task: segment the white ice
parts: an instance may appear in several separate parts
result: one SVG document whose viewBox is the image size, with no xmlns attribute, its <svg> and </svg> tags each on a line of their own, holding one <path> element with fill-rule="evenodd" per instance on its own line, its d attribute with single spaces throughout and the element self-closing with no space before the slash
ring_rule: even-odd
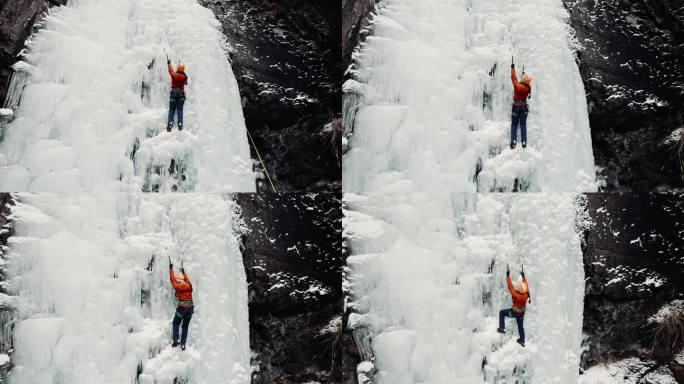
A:
<svg viewBox="0 0 684 384">
<path fill-rule="evenodd" d="M 44 194 L 19 194 L 11 215 L 16 233 L 9 239 L 7 256 L 9 289 L 17 303 L 10 383 L 171 383 L 175 378 L 185 383 L 219 383 L 244 384 L 249 382 L 249 340 L 246 278 L 239 248 L 239 220 L 234 200 L 211 194 L 82 194 L 66 195 Z M 168 279 L 168 254 L 179 268 L 182 260 L 193 284 L 195 309 L 190 325 L 187 351 L 170 347 L 172 320 L 175 308 L 174 292 Z"/>
<path fill-rule="evenodd" d="M 573 51 L 568 16 L 560 0 L 533 0 L 521 2 L 508 0 L 389 0 L 379 3 L 379 14 L 372 20 L 371 33 L 356 53 L 351 79 L 345 83 L 344 122 L 350 140 L 343 164 L 344 190 L 352 192 L 382 192 L 423 190 L 425 185 L 438 189 L 469 192 L 511 191 L 517 178 L 523 190 L 572 192 L 597 190 L 585 93 Z M 520 80 L 522 65 L 533 78 L 528 120 L 528 148 L 508 149 L 512 94 L 510 75 L 511 56 L 515 57 Z"/>
<path fill-rule="evenodd" d="M 348 260 L 346 288 L 350 296 L 349 304 L 358 314 L 351 328 L 368 328 L 378 384 L 428 383 L 433 384 L 468 383 L 576 383 L 578 379 L 584 285 L 580 235 L 574 225 L 581 203 L 571 194 L 470 194 L 441 198 L 422 193 L 385 195 L 375 194 L 361 195 L 347 194 L 344 229 L 352 254 Z M 523 264 L 530 286 L 531 300 L 525 317 L 526 347 L 517 345 L 518 332 L 514 320 L 507 319 L 505 336 L 497 333 L 499 310 L 511 307 L 511 299 L 505 283 L 506 265 L 511 267 L 513 279 L 517 279 Z"/>
<path fill-rule="evenodd" d="M 237 84 L 226 55 L 225 39 L 213 14 L 194 0 L 71 0 L 67 6 L 55 7 L 42 23 L 42 28 L 30 39 L 23 60 L 16 64 L 6 105 L 14 109 L 14 120 L 5 128 L 4 139 L 0 146 L 0 185 L 4 191 L 70 192 L 86 191 L 167 191 L 173 188 L 183 191 L 231 191 L 252 192 L 256 189 Z M 165 51 L 175 62 L 180 59 L 185 63 L 189 79 L 186 91 L 184 132 L 165 132 L 170 81 L 166 66 Z M 183 171 L 169 173 L 171 157 L 179 164 Z"/>
</svg>

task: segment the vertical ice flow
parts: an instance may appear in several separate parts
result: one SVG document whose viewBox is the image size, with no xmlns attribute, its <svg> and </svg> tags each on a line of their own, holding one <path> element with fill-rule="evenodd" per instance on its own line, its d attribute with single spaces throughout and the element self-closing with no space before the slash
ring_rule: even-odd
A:
<svg viewBox="0 0 684 384">
<path fill-rule="evenodd" d="M 456 383 L 576 383 L 580 351 L 583 295 L 582 236 L 583 200 L 573 193 L 596 190 L 585 93 L 572 50 L 572 38 L 562 1 L 456 0 L 389 0 L 381 3 L 367 39 L 356 51 L 350 79 L 344 85 L 344 124 L 348 141 L 344 160 L 345 232 L 350 251 L 344 284 L 353 313 L 349 321 L 365 361 L 356 368 L 362 382 L 451 384 Z M 509 150 L 511 87 L 510 58 L 514 55 L 520 77 L 522 66 L 534 77 L 528 122 L 528 148 Z M 507 263 L 516 279 L 523 264 L 530 280 L 532 299 L 525 321 L 527 347 L 517 346 L 515 322 L 508 319 L 506 336 L 497 334 L 498 311 L 511 305 L 505 281 Z M 490 194 L 490 192 L 532 191 L 528 194 Z"/>
<path fill-rule="evenodd" d="M 521 2 L 506 0 L 391 0 L 381 3 L 379 13 L 373 20 L 370 35 L 355 54 L 352 78 L 345 83 L 344 120 L 349 149 L 344 158 L 344 189 L 351 192 L 383 192 L 421 190 L 427 185 L 434 189 L 487 192 L 519 190 L 540 191 L 592 191 L 596 189 L 585 92 L 571 46 L 570 28 L 567 24 L 567 14 L 560 0 L 536 0 Z M 514 55 L 520 80 L 522 65 L 533 78 L 528 120 L 528 149 L 511 151 L 508 147 L 512 93 L 509 64 Z"/>
<path fill-rule="evenodd" d="M 239 248 L 238 230 L 240 226 L 234 201 L 210 194 L 155 195 L 127 194 L 82 195 L 20 194 L 11 215 L 15 232 L 9 241 L 7 273 L 10 291 L 17 303 L 14 336 L 13 368 L 10 374 L 10 383 L 171 383 L 247 383 L 249 379 L 249 343 L 246 280 Z M 185 352 L 170 347 L 171 320 L 175 309 L 175 301 L 169 281 L 167 253 L 171 255 L 177 269 L 182 259 L 193 284 L 196 309 L 190 325 L 188 348 Z"/>
<path fill-rule="evenodd" d="M 237 85 L 226 56 L 225 39 L 213 14 L 194 0 L 73 0 L 66 6 L 53 8 L 42 24 L 42 28 L 29 40 L 22 62 L 16 63 L 7 101 L 8 107 L 15 108 L 14 121 L 9 124 L 0 145 L 0 183 L 4 190 L 69 192 L 86 191 L 165 191 L 176 189 L 183 191 L 255 191 L 255 182 Z M 170 81 L 166 66 L 165 50 L 174 61 L 181 59 L 185 63 L 189 77 L 186 93 L 184 132 L 165 133 Z"/>
<path fill-rule="evenodd" d="M 463 383 L 577 383 L 581 338 L 583 291 L 583 269 L 580 242 L 582 203 L 571 194 L 467 194 L 452 198 L 436 199 L 423 194 L 393 195 L 359 195 L 347 193 L 345 197 L 345 234 L 352 253 L 348 260 L 345 288 L 350 296 L 348 304 L 355 311 L 350 321 L 355 334 L 362 336 L 357 345 L 367 345 L 368 357 L 374 357 L 375 381 L 379 384 L 404 384 L 421 383 L 440 384 Z M 517 279 L 523 263 L 529 281 L 532 301 L 525 316 L 526 347 L 522 348 L 514 341 L 519 337 L 514 320 L 506 320 L 507 335 L 497 334 L 499 309 L 510 308 L 511 300 L 505 282 L 506 265 L 510 265 L 512 278 Z"/>
</svg>

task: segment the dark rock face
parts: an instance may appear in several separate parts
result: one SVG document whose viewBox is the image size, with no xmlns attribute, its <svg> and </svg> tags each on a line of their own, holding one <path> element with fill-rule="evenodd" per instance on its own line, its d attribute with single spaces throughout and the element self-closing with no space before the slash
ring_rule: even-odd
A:
<svg viewBox="0 0 684 384">
<path fill-rule="evenodd" d="M 375 8 L 376 0 L 342 0 L 342 51 L 343 63 L 345 68 L 351 64 L 352 58 L 352 52 L 362 38 L 359 33 L 368 25 L 370 14 Z"/>
<path fill-rule="evenodd" d="M 684 126 L 684 17 L 684 3 L 676 0 L 562 0 L 570 14 L 570 22 L 583 49 L 578 52 L 580 72 L 586 89 L 593 146 L 596 164 L 603 168 L 608 190 L 652 190 L 684 187 L 684 179 L 678 163 L 677 140 L 666 140 L 679 127 Z M 684 136 L 679 141 L 684 143 Z"/>
<path fill-rule="evenodd" d="M 0 3 L 0 100 L 4 100 L 7 92 L 8 83 L 11 73 L 11 67 L 17 60 L 16 56 L 24 46 L 24 42 L 30 34 L 35 23 L 40 20 L 45 11 L 51 6 L 65 4 L 67 0 L 5 0 Z"/>
<path fill-rule="evenodd" d="M 586 279 L 583 332 L 587 335 L 583 343 L 586 349 L 582 356 L 581 367 L 585 369 L 594 365 L 628 357 L 650 360 L 653 343 L 652 325 L 646 321 L 665 305 L 684 298 L 684 195 L 667 194 L 588 194 L 588 211 L 595 226 L 587 232 L 584 265 Z"/>
<path fill-rule="evenodd" d="M 341 138 L 339 130 L 324 127 L 341 115 L 341 80 L 342 76 L 340 27 L 341 9 L 339 0 L 308 1 L 304 0 L 275 1 L 271 0 L 199 0 L 202 4 L 213 10 L 221 23 L 230 47 L 230 56 L 241 94 L 246 123 L 278 191 L 332 190 L 341 185 Z M 261 183 L 261 190 L 269 189 L 266 183 Z M 252 147 L 252 158 L 257 156 Z"/>
<path fill-rule="evenodd" d="M 354 383 L 355 359 L 350 355 L 349 340 L 344 337 L 342 327 L 343 298 L 341 285 L 344 262 L 341 247 L 341 196 L 332 194 L 283 194 L 273 195 L 239 194 L 237 199 L 242 209 L 242 214 L 249 231 L 244 237 L 243 257 L 249 286 L 250 342 L 253 353 L 252 365 L 256 368 L 251 380 L 255 384 L 316 382 L 327 383 Z"/>
</svg>

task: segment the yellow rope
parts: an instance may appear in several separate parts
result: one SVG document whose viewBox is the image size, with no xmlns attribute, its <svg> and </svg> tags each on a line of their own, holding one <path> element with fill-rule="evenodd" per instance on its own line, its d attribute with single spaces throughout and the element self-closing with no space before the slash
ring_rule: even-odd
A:
<svg viewBox="0 0 684 384">
<path fill-rule="evenodd" d="M 251 143 L 254 148 L 266 176 L 269 182 L 274 193 L 276 193 L 276 190 L 267 170 L 265 165 L 255 144 L 248 129 L 246 129 L 249 138 Z"/>
</svg>

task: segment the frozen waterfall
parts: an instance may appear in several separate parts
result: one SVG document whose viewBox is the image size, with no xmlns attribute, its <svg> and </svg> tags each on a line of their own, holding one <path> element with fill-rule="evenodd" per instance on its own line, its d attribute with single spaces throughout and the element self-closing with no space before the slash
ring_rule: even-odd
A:
<svg viewBox="0 0 684 384">
<path fill-rule="evenodd" d="M 237 84 L 226 55 L 225 40 L 213 13 L 193 0 L 70 0 L 68 5 L 54 8 L 42 23 L 42 28 L 29 40 L 21 61 L 16 64 L 6 104 L 15 110 L 14 119 L 8 126 L 0 145 L 0 184 L 4 191 L 65 192 L 172 191 L 211 191 L 252 192 L 256 188 Z M 165 51 L 174 61 L 180 59 L 186 64 L 190 82 L 186 87 L 185 130 L 165 133 L 170 81 L 167 73 Z"/>
<path fill-rule="evenodd" d="M 343 165 L 345 217 L 344 232 L 350 254 L 344 283 L 352 313 L 349 324 L 365 361 L 357 367 L 360 383 L 396 384 L 509 383 L 574 383 L 578 381 L 584 285 L 581 243 L 586 221 L 583 198 L 575 193 L 597 191 L 585 93 L 572 48 L 573 39 L 561 1 L 459 0 L 389 0 L 381 2 L 368 36 L 356 52 L 350 79 L 344 85 L 344 121 L 347 143 Z M 512 92 L 510 76 L 510 58 L 514 55 L 519 77 L 522 66 L 533 76 L 527 148 L 508 149 Z M 504 280 L 507 263 L 516 279 L 523 264 L 530 284 L 532 302 L 525 317 L 526 347 L 518 346 L 515 321 L 508 319 L 506 335 L 497 334 L 498 311 L 512 305 Z"/>
<path fill-rule="evenodd" d="M 467 194 L 451 199 L 437 199 L 417 193 L 406 195 L 345 195 L 345 235 L 352 254 L 349 258 L 345 285 L 354 313 L 350 319 L 358 344 L 365 347 L 365 358 L 373 357 L 376 384 L 513 383 L 576 383 L 578 379 L 584 290 L 581 237 L 586 219 L 582 199 L 570 194 Z M 506 265 L 510 265 L 512 278 L 517 278 L 522 264 L 530 284 L 531 303 L 525 317 L 526 347 L 522 348 L 515 341 L 518 337 L 515 321 L 509 319 L 506 325 L 507 335 L 497 334 L 498 310 L 510 308 L 511 300 L 505 282 Z"/>
<path fill-rule="evenodd" d="M 518 2 L 507 0 L 390 0 L 381 2 L 379 13 L 372 22 L 372 31 L 355 55 L 352 78 L 345 83 L 344 122 L 348 137 L 348 149 L 343 162 L 344 190 L 354 192 L 389 192 L 422 190 L 426 187 L 450 191 L 478 192 L 522 190 L 535 191 L 592 191 L 596 189 L 594 167 L 585 92 L 571 46 L 572 41 L 566 13 L 560 0 Z M 512 92 L 510 73 L 510 57 L 515 56 L 519 79 L 522 65 L 533 77 L 528 124 L 528 149 L 508 149 Z"/>
<path fill-rule="evenodd" d="M 13 367 L 10 376 L 10 383 L 188 383 L 221 383 L 244 384 L 249 382 L 249 340 L 246 278 L 239 246 L 240 221 L 235 202 L 219 195 L 205 194 L 144 195 L 140 194 L 90 194 L 86 195 L 18 194 L 11 215 L 14 230 L 5 259 L 9 291 L 14 302 Z M 190 326 L 187 351 L 170 347 L 171 325 L 176 303 L 169 280 L 167 255 L 171 256 L 178 269 L 181 259 L 193 283 L 196 308 Z"/>
</svg>

